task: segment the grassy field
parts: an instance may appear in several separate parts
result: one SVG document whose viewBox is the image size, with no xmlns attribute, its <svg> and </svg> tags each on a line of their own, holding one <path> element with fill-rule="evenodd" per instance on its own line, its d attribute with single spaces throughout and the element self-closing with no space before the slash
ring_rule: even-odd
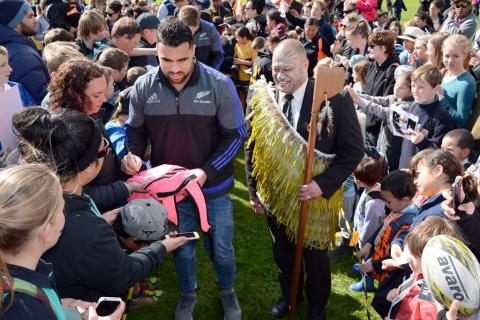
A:
<svg viewBox="0 0 480 320">
<path fill-rule="evenodd" d="M 235 223 L 235 237 L 234 244 L 236 252 L 237 266 L 237 276 L 235 287 L 243 312 L 243 319 L 250 320 L 273 319 L 267 313 L 271 306 L 280 295 L 280 291 L 277 280 L 277 270 L 273 260 L 270 237 L 267 229 L 265 217 L 253 214 L 249 205 L 244 173 L 244 164 L 242 154 L 235 161 L 236 178 L 234 191 L 232 197 L 234 203 Z M 353 258 L 331 259 L 332 279 L 332 294 L 327 307 L 327 318 L 334 320 L 367 319 L 363 294 L 350 292 L 347 287 L 359 278 L 352 271 Z M 194 318 L 200 320 L 222 319 L 223 315 L 213 268 L 203 250 L 203 245 L 199 242 L 197 253 L 197 263 L 199 291 L 199 302 L 195 311 Z M 130 310 L 128 314 L 128 320 L 173 319 L 176 302 L 180 294 L 177 287 L 175 270 L 171 256 L 158 268 L 157 274 L 161 279 L 161 287 L 165 292 L 159 303 L 153 306 Z M 405 0 L 408 11 L 402 13 L 402 21 L 412 19 L 418 6 L 418 0 Z M 307 312 L 307 303 L 304 302 L 297 307 L 297 319 L 305 319 Z M 371 308 L 371 319 L 380 319 Z M 373 297 L 370 292 L 369 298 Z"/>
</svg>

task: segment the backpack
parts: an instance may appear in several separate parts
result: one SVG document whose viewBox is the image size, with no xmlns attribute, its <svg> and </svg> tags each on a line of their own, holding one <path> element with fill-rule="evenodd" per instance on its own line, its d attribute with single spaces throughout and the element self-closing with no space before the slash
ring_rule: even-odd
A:
<svg viewBox="0 0 480 320">
<path fill-rule="evenodd" d="M 12 291 L 28 295 L 37 299 L 41 301 L 46 304 L 49 308 L 56 316 L 57 320 L 65 320 L 65 315 L 60 303 L 60 301 L 57 296 L 58 301 L 56 303 L 50 299 L 46 292 L 34 284 L 28 281 L 13 277 L 13 285 L 12 287 L 8 281 L 4 281 L 3 288 L 4 293 L 3 296 L 3 302 L 10 296 Z"/>
<path fill-rule="evenodd" d="M 128 201 L 140 198 L 148 199 L 152 198 L 161 203 L 168 210 L 168 220 L 178 226 L 178 216 L 176 208 L 176 204 L 189 196 L 193 199 L 197 207 L 200 221 L 200 227 L 203 232 L 208 233 L 211 227 L 208 222 L 207 209 L 206 202 L 200 186 L 197 180 L 197 176 L 187 169 L 179 166 L 171 165 L 161 165 L 154 168 L 143 171 L 127 180 L 127 183 L 136 183 L 145 184 L 145 189 L 148 193 L 133 193 L 129 196 Z"/>
</svg>

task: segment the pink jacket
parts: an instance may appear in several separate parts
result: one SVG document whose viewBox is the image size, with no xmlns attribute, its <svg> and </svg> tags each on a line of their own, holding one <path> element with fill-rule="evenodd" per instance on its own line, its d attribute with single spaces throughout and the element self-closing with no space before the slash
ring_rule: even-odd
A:
<svg viewBox="0 0 480 320">
<path fill-rule="evenodd" d="M 356 5 L 355 3 L 355 8 L 360 10 L 360 14 L 364 16 L 367 21 L 367 22 L 372 23 L 376 20 L 377 16 L 377 12 L 378 0 L 357 0 Z"/>
</svg>

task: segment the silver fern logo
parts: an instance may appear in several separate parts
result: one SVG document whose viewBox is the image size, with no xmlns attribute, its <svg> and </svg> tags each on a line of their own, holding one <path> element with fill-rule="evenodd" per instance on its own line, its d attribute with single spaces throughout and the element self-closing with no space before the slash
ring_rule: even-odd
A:
<svg viewBox="0 0 480 320">
<path fill-rule="evenodd" d="M 201 91 L 196 94 L 194 101 L 194 103 L 212 103 L 210 102 L 212 101 L 208 100 L 203 99 L 208 96 L 211 92 L 212 91 Z"/>
</svg>

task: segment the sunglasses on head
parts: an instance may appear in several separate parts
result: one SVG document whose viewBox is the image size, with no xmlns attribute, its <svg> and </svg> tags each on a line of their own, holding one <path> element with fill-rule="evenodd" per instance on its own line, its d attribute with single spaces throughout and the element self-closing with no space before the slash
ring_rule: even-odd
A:
<svg viewBox="0 0 480 320">
<path fill-rule="evenodd" d="M 102 149 L 103 150 L 98 151 L 96 156 L 98 160 L 99 159 L 103 158 L 109 153 L 110 147 L 109 141 L 104 137 L 103 136 L 104 146 Z"/>
</svg>

